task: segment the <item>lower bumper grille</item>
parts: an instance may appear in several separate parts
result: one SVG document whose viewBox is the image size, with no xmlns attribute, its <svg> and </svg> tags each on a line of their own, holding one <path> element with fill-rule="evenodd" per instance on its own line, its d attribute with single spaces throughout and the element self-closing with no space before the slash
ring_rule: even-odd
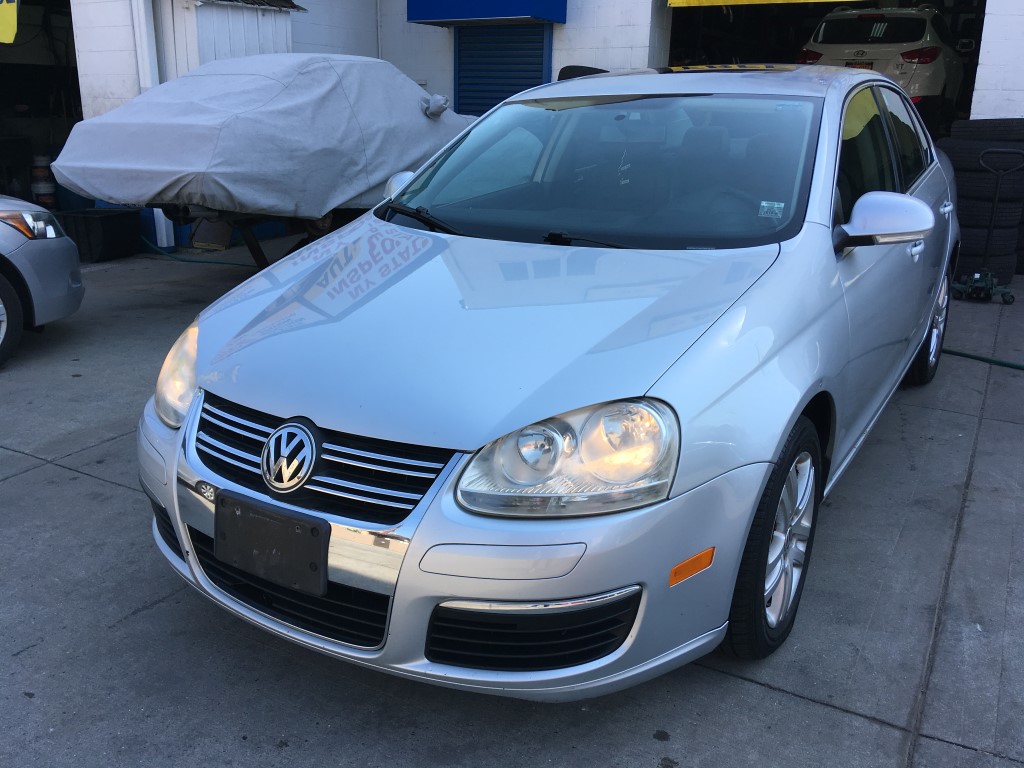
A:
<svg viewBox="0 0 1024 768">
<path fill-rule="evenodd" d="M 464 667 L 500 671 L 540 671 L 566 668 L 593 661 L 611 653 L 621 646 L 633 626 L 640 603 L 641 591 L 637 589 L 627 596 L 593 607 L 550 613 L 504 613 L 437 606 L 431 618 L 425 655 L 430 661 Z"/>
<path fill-rule="evenodd" d="M 184 560 L 184 555 L 168 513 L 162 506 L 151 500 L 151 502 L 159 534 L 168 547 L 176 554 L 179 559 Z"/>
<path fill-rule="evenodd" d="M 236 599 L 252 608 L 300 629 L 343 643 L 364 648 L 375 648 L 383 643 L 390 604 L 390 596 L 329 582 L 327 595 L 320 597 L 312 596 L 277 585 L 244 572 L 216 559 L 213 539 L 191 527 L 188 532 L 196 555 L 207 577 L 218 587 Z"/>
</svg>

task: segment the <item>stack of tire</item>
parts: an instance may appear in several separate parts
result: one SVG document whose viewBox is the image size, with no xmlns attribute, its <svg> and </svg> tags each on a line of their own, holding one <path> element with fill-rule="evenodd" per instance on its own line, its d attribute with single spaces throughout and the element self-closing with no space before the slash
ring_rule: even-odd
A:
<svg viewBox="0 0 1024 768">
<path fill-rule="evenodd" d="M 950 137 L 939 141 L 938 145 L 949 157 L 954 167 L 958 190 L 957 211 L 962 233 L 960 254 L 954 278 L 959 280 L 974 273 L 986 270 L 992 272 L 1001 286 L 1010 283 L 1014 273 L 1024 274 L 1024 119 L 957 120 L 953 123 Z M 1003 172 L 996 199 L 998 174 L 993 171 Z"/>
</svg>

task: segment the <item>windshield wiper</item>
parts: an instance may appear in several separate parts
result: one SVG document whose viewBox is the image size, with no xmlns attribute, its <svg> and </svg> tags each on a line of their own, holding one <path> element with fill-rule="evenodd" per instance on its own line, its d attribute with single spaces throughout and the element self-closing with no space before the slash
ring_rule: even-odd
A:
<svg viewBox="0 0 1024 768">
<path fill-rule="evenodd" d="M 391 202 L 387 204 L 388 209 L 416 220 L 428 226 L 433 231 L 438 231 L 454 235 L 460 235 L 463 234 L 453 227 L 431 214 L 427 208 L 422 206 L 414 208 L 400 203 Z"/>
<path fill-rule="evenodd" d="M 585 237 L 570 235 L 568 233 L 556 231 L 551 231 L 542 238 L 542 242 L 555 245 L 567 246 L 577 242 L 582 243 L 587 243 L 602 247 L 621 249 L 629 247 L 622 244 L 598 240 Z"/>
</svg>

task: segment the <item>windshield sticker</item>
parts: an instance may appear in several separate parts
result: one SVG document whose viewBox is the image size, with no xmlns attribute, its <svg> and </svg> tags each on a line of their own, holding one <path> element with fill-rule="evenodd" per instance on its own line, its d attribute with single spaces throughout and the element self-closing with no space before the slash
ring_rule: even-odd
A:
<svg viewBox="0 0 1024 768">
<path fill-rule="evenodd" d="M 786 204 L 779 202 L 761 201 L 758 216 L 761 217 L 779 220 L 783 219 L 783 212 Z"/>
</svg>

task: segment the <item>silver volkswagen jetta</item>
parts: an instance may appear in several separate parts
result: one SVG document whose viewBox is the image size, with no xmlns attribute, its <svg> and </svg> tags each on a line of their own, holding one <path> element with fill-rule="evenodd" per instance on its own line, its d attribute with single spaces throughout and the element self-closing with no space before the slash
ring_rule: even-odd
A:
<svg viewBox="0 0 1024 768">
<path fill-rule="evenodd" d="M 487 115 L 416 173 L 393 178 L 388 200 L 355 222 L 255 276 L 204 311 L 172 347 L 139 425 L 141 483 L 153 502 L 155 541 L 180 577 L 238 616 L 310 649 L 410 678 L 473 691 L 544 700 L 564 700 L 607 693 L 663 673 L 725 644 L 741 657 L 765 658 L 790 634 L 808 571 L 820 501 L 844 470 L 901 379 L 924 384 L 936 373 L 945 326 L 950 262 L 959 238 L 951 167 L 930 141 L 908 99 L 891 81 L 872 73 L 820 67 L 784 67 L 756 70 L 656 73 L 588 78 L 543 86 L 511 98 Z"/>
</svg>

